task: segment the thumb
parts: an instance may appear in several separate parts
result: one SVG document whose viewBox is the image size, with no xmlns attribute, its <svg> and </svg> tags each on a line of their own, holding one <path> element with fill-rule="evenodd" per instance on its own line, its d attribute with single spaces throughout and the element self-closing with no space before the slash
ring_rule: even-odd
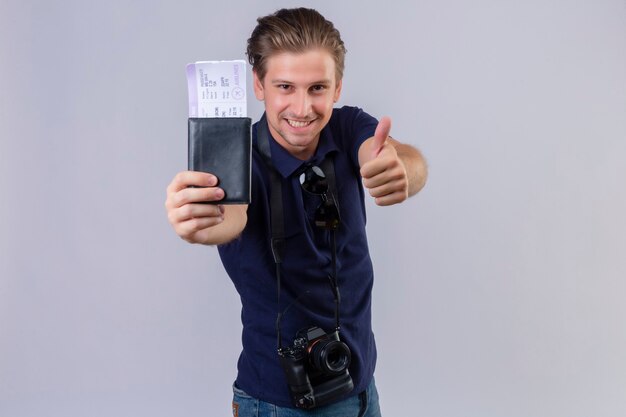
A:
<svg viewBox="0 0 626 417">
<path fill-rule="evenodd" d="M 386 116 L 381 118 L 376 128 L 371 147 L 372 151 L 372 155 L 375 159 L 378 155 L 385 144 L 390 132 L 391 126 L 391 119 Z"/>
</svg>

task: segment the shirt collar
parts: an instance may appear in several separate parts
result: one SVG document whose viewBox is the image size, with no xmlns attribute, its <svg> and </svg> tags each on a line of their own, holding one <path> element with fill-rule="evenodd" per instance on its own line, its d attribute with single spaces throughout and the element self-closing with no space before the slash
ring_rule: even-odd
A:
<svg viewBox="0 0 626 417">
<path fill-rule="evenodd" d="M 269 140 L 272 163 L 276 170 L 285 178 L 290 176 L 301 168 L 305 164 L 319 165 L 325 158 L 329 154 L 339 150 L 335 142 L 330 128 L 328 124 L 321 131 L 317 148 L 313 156 L 308 161 L 303 161 L 293 156 L 278 143 L 273 137 L 269 129 L 266 118 L 264 113 L 258 124 L 259 128 L 267 130 Z"/>
</svg>

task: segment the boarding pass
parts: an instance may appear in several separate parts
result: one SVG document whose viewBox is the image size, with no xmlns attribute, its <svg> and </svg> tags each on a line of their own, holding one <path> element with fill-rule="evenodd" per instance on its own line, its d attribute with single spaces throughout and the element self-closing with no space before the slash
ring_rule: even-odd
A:
<svg viewBox="0 0 626 417">
<path fill-rule="evenodd" d="M 187 75 L 189 99 L 189 117 L 196 118 L 247 117 L 246 80 L 246 62 L 242 60 L 233 60 L 229 61 L 199 61 L 187 65 Z"/>
</svg>

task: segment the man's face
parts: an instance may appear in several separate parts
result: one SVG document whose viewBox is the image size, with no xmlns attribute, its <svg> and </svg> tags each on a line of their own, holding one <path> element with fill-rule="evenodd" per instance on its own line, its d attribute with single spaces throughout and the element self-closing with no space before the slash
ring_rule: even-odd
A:
<svg viewBox="0 0 626 417">
<path fill-rule="evenodd" d="M 335 63 L 329 52 L 323 49 L 314 49 L 301 53 L 293 53 L 285 52 L 271 56 L 266 63 L 266 75 L 262 81 L 254 72 L 254 88 L 257 99 L 264 101 L 267 120 L 270 131 L 279 144 L 294 156 L 304 161 L 313 155 L 317 147 L 321 131 L 330 119 L 334 103 L 339 99 L 341 88 L 341 80 L 336 81 Z"/>
</svg>

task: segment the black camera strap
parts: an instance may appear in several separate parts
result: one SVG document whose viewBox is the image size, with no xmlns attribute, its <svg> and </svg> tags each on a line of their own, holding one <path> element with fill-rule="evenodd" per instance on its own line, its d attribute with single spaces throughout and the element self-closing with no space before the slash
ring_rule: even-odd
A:
<svg viewBox="0 0 626 417">
<path fill-rule="evenodd" d="M 281 284 L 281 265 L 283 260 L 285 245 L 285 233 L 281 175 L 272 164 L 269 137 L 269 128 L 264 115 L 256 126 L 257 139 L 256 148 L 261 155 L 268 170 L 270 182 L 270 206 L 271 210 L 270 217 L 272 233 L 271 242 L 271 248 L 276 268 L 277 294 L 277 306 L 278 310 L 276 324 L 278 353 L 283 352 L 280 325 L 282 315 L 286 313 L 289 307 L 282 312 L 280 308 Z M 329 277 L 335 303 L 335 318 L 336 332 L 340 330 L 339 315 L 340 294 L 338 289 L 336 258 L 336 230 L 331 230 L 332 273 Z M 334 164 L 332 158 L 326 157 L 320 165 L 327 178 L 331 195 L 339 211 Z"/>
</svg>

